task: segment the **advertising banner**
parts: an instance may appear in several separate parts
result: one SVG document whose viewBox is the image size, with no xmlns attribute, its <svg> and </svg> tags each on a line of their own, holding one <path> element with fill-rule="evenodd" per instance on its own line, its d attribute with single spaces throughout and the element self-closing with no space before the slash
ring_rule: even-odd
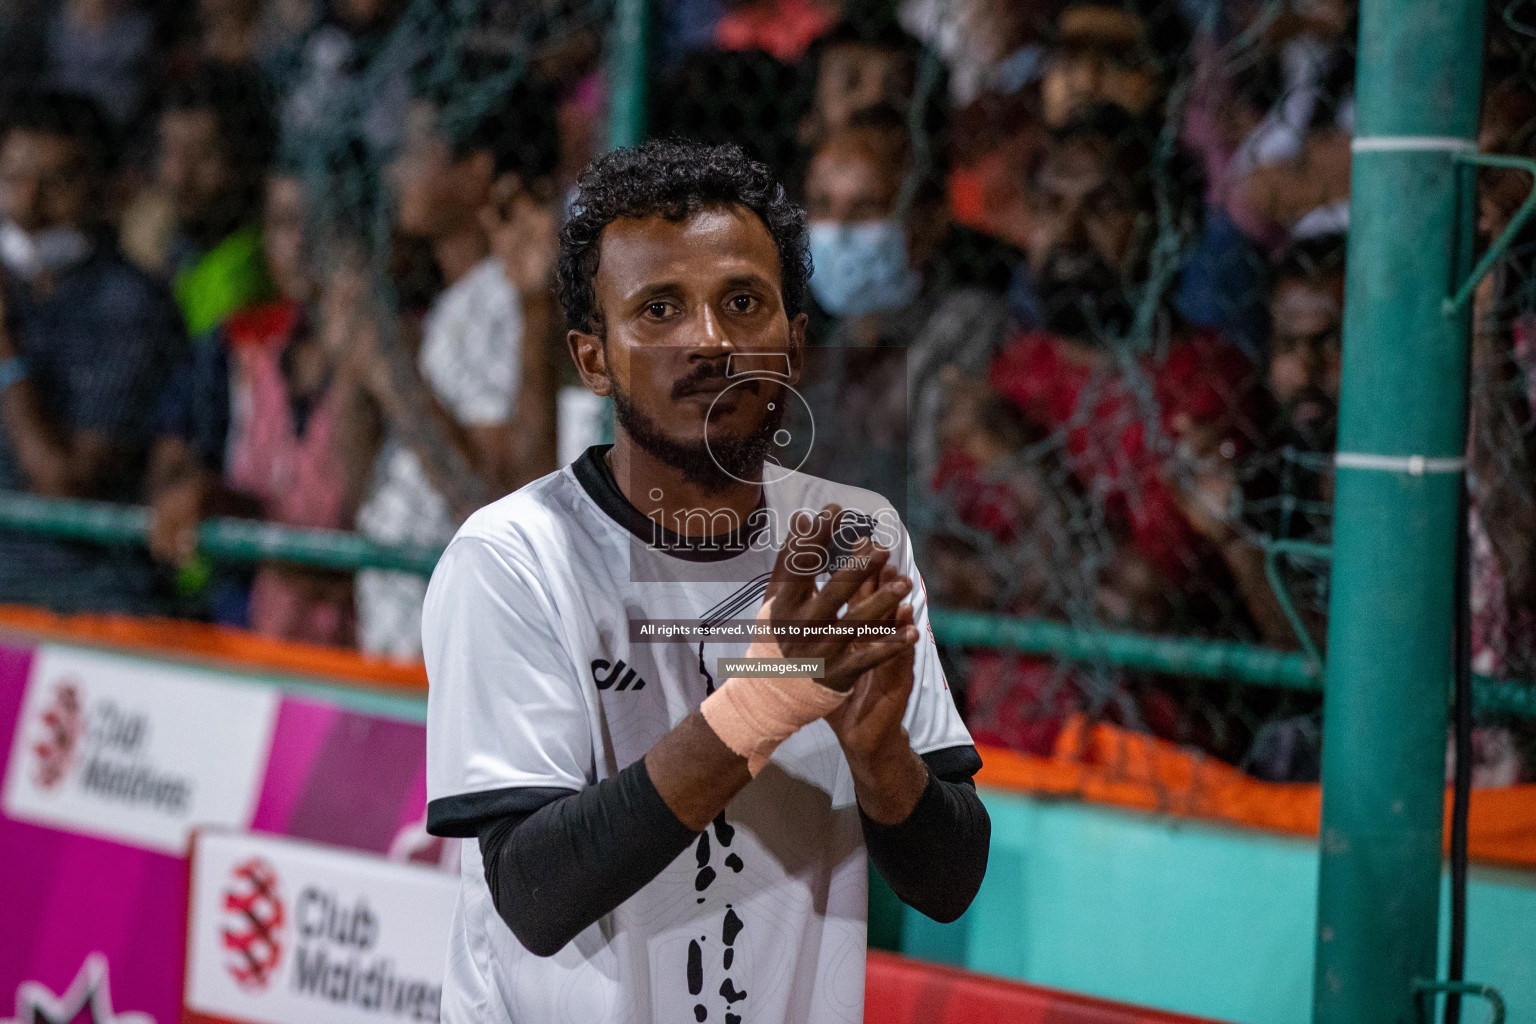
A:
<svg viewBox="0 0 1536 1024">
<path fill-rule="evenodd" d="M 247 826 L 254 808 L 280 695 L 270 688 L 239 684 L 206 671 L 73 648 L 42 647 L 36 653 L 9 758 L 2 803 L 6 816 L 175 855 L 184 854 L 193 825 Z"/>
<path fill-rule="evenodd" d="M 448 938 L 458 885 L 457 877 L 446 872 L 312 843 L 247 834 L 213 832 L 199 835 L 192 854 L 185 1021 L 216 1021 L 237 1024 L 377 1024 L 382 1021 L 437 1021 Z"/>
<path fill-rule="evenodd" d="M 30 645 L 0 641 L 0 764 L 4 769 L 0 814 L 0 1023 L 54 1021 L 76 1024 L 174 1024 L 181 1012 L 187 932 L 188 838 L 194 829 L 212 826 L 294 837 L 403 860 L 455 866 L 456 846 L 425 835 L 425 739 L 422 725 L 285 696 L 276 687 L 241 676 L 64 645 Z"/>
</svg>

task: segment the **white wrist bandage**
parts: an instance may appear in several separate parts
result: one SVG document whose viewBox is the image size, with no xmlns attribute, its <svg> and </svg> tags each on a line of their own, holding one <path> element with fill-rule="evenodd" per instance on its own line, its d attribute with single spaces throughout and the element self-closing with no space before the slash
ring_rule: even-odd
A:
<svg viewBox="0 0 1536 1024">
<path fill-rule="evenodd" d="M 849 694 L 831 689 L 807 677 L 785 678 L 732 677 L 701 703 L 700 712 L 715 733 L 728 748 L 747 759 L 750 773 L 755 777 L 768 762 L 775 748 L 802 727 L 821 718 L 838 707 Z M 753 642 L 745 653 L 746 658 L 780 658 L 784 655 L 775 638 Z M 758 622 L 769 621 L 771 600 L 758 612 Z"/>
</svg>

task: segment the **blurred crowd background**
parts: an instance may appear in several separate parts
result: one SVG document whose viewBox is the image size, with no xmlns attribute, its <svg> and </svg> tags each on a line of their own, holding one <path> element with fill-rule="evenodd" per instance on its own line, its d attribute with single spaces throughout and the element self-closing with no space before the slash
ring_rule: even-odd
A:
<svg viewBox="0 0 1536 1024">
<path fill-rule="evenodd" d="M 778 173 L 811 217 L 813 343 L 843 352 L 832 388 L 848 423 L 824 444 L 835 464 L 899 486 L 934 606 L 1147 634 L 1235 641 L 1320 654 L 1325 647 L 1335 411 L 1339 397 L 1356 29 L 1352 0 L 655 0 L 651 22 L 649 135 L 738 144 Z M 588 434 L 551 285 L 556 238 L 580 170 L 609 137 L 612 0 L 8 0 L 0 5 L 0 489 L 151 505 L 151 552 L 0 533 L 0 601 L 57 609 L 187 617 L 398 659 L 418 658 L 422 579 L 405 573 L 211 565 L 196 552 L 196 524 L 214 515 L 356 531 L 385 544 L 443 545 L 471 510 L 553 469 Z M 1317 779 L 1321 696 L 949 646 L 943 650 L 954 689 L 978 741 L 1050 754 L 1071 721 L 1106 721 L 1195 747 L 1267 780 Z M 1536 454 L 1532 449 L 1533 237 L 1521 239 L 1477 294 L 1470 463 L 1470 635 L 1476 673 L 1528 681 L 1536 649 Z M 1491 3 L 1479 145 L 1485 152 L 1536 155 L 1536 9 Z M 1536 735 L 1492 714 L 1478 720 L 1476 785 L 1505 785 L 1531 778 Z M 1478 184 L 1478 234 L 1483 243 L 1507 225 L 1529 185 L 1516 171 L 1485 171 Z"/>
</svg>

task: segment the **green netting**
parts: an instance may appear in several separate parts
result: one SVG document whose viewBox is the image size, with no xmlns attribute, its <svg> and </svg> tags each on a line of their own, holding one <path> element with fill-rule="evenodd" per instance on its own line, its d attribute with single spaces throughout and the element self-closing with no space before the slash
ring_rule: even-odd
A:
<svg viewBox="0 0 1536 1024">
<path fill-rule="evenodd" d="M 644 125 L 650 135 L 736 143 L 772 167 L 817 222 L 896 218 L 921 284 L 904 306 L 841 316 L 819 297 L 809 327 L 815 344 L 905 346 L 910 379 L 902 397 L 907 511 L 955 690 L 979 738 L 1047 753 L 1075 713 L 1187 743 L 1270 778 L 1309 779 L 1316 774 L 1321 703 L 1311 684 L 1326 653 L 1331 502 L 1353 101 L 1355 10 L 1349 0 L 1051 0 L 927 0 L 794 3 L 414 0 L 388 5 L 365 33 L 315 24 L 263 65 L 280 132 L 278 166 L 301 179 L 314 324 L 336 351 L 376 345 L 401 402 L 373 409 L 342 461 L 380 475 L 402 450 L 414 457 L 436 497 L 363 507 L 359 566 L 389 567 L 388 546 L 414 546 L 391 567 L 415 567 L 464 513 L 506 489 L 469 455 L 461 429 L 439 416 L 445 378 L 460 384 L 486 375 L 462 360 L 424 378 L 419 345 L 444 284 L 440 254 L 400 229 L 401 181 L 432 154 L 410 114 L 424 100 L 431 140 L 453 155 L 499 110 L 508 163 L 543 181 L 539 201 L 558 210 L 585 159 Z M 1527 773 L 1529 734 L 1512 720 L 1529 703 L 1520 682 L 1536 671 L 1536 578 L 1531 393 L 1532 242 L 1522 236 L 1474 300 L 1470 626 L 1475 670 L 1482 676 L 1487 779 L 1508 781 Z M 1482 148 L 1530 156 L 1536 113 L 1536 9 L 1524 1 L 1490 7 Z M 1483 245 L 1513 215 L 1529 184 L 1517 171 L 1488 168 L 1477 177 Z M 262 548 L 204 530 L 206 556 L 310 558 L 300 537 Z M 832 170 L 872 160 L 874 207 L 851 207 Z M 566 391 L 559 429 L 569 445 L 598 434 L 591 408 Z M 539 340 L 560 384 L 575 384 L 557 329 Z M 372 632 L 407 639 L 415 629 L 406 581 L 402 614 Z M 211 616 L 210 589 L 187 588 L 178 600 L 187 614 Z"/>
</svg>

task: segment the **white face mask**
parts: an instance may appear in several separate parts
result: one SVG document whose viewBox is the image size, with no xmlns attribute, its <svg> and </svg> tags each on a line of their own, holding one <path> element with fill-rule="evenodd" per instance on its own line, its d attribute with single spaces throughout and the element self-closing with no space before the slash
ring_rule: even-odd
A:
<svg viewBox="0 0 1536 1024">
<path fill-rule="evenodd" d="M 853 223 L 814 220 L 809 226 L 809 243 L 814 269 L 809 284 L 821 307 L 834 316 L 859 315 L 897 310 L 912 302 L 921 290 L 921 278 L 909 265 L 905 228 L 897 218 Z"/>
<path fill-rule="evenodd" d="M 32 280 L 40 274 L 55 272 L 72 266 L 89 256 L 94 246 L 87 235 L 75 228 L 59 227 L 32 233 L 27 232 L 10 222 L 5 222 L 0 228 L 0 260 L 8 270 L 25 280 Z"/>
</svg>

